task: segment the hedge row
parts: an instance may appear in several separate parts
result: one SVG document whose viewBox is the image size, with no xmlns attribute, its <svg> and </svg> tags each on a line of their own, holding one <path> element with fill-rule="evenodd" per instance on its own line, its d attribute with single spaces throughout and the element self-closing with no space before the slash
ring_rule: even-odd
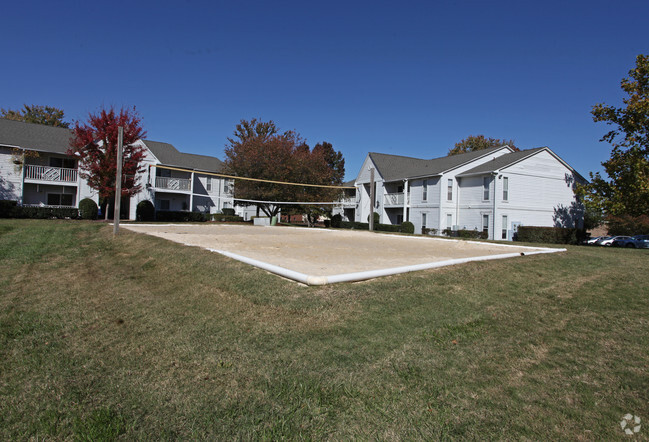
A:
<svg viewBox="0 0 649 442">
<path fill-rule="evenodd" d="M 409 222 L 405 222 L 400 225 L 384 224 L 375 223 L 374 230 L 378 231 L 393 232 L 410 233 L 414 233 L 414 225 Z M 364 223 L 352 221 L 340 221 L 340 228 L 347 229 L 365 230 L 369 230 L 369 223 Z"/>
<path fill-rule="evenodd" d="M 452 230 L 447 228 L 442 231 L 442 233 L 448 236 L 452 237 L 456 237 L 468 239 L 488 239 L 488 233 L 483 231 L 479 231 L 476 229 L 472 230 L 466 229 Z"/>
<path fill-rule="evenodd" d="M 212 216 L 211 214 L 212 220 L 219 222 L 242 222 L 243 220 L 242 216 L 235 215 L 217 214 L 213 214 Z"/>
<path fill-rule="evenodd" d="M 28 207 L 18 206 L 16 201 L 10 201 L 4 200 L 0 202 L 0 218 L 21 218 L 44 219 L 49 219 L 53 218 L 60 219 L 75 219 L 79 217 L 78 209 L 74 208 L 61 208 L 39 207 Z"/>
<path fill-rule="evenodd" d="M 210 220 L 210 215 L 205 213 L 194 212 L 178 211 L 157 211 L 155 215 L 156 221 L 167 222 L 204 222 Z"/>
<path fill-rule="evenodd" d="M 523 242 L 559 244 L 579 244 L 585 240 L 587 235 L 584 229 L 553 227 L 520 226 L 516 235 L 515 240 Z"/>
</svg>

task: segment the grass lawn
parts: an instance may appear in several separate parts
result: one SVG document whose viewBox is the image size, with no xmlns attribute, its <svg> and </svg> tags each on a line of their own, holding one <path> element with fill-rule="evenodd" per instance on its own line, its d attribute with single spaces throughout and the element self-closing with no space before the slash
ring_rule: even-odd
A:
<svg viewBox="0 0 649 442">
<path fill-rule="evenodd" d="M 633 440 L 649 440 L 649 250 L 570 247 L 567 253 L 476 263 L 356 283 L 307 288 L 217 254 L 125 231 L 114 241 L 110 225 L 77 221 L 0 220 L 0 439 L 76 439 L 87 440 L 134 439 L 582 439 L 626 439 L 619 422 L 627 412 L 641 417 L 643 427 Z"/>
</svg>

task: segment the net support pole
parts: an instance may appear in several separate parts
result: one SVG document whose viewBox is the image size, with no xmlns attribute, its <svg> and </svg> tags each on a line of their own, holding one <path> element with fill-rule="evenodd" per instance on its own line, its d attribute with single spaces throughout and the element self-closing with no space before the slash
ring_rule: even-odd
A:
<svg viewBox="0 0 649 442">
<path fill-rule="evenodd" d="M 117 160 L 116 183 L 115 191 L 114 216 L 114 221 L 113 236 L 117 236 L 119 229 L 119 224 L 121 204 L 122 171 L 122 167 L 123 135 L 123 128 L 121 125 L 118 129 Z"/>
<path fill-rule="evenodd" d="M 375 187 L 374 168 L 370 168 L 370 209 L 369 226 L 369 230 L 372 231 L 374 230 L 374 209 L 375 191 Z"/>
</svg>

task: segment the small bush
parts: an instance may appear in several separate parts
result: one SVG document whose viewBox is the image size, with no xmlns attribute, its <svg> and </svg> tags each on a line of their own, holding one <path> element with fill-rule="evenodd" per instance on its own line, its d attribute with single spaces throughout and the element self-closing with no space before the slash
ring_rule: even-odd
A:
<svg viewBox="0 0 649 442">
<path fill-rule="evenodd" d="M 77 219 L 79 216 L 79 211 L 75 208 L 62 208 L 40 207 L 25 207 L 17 206 L 13 212 L 13 218 L 45 219 Z"/>
<path fill-rule="evenodd" d="M 438 230 L 433 228 L 428 228 L 422 227 L 422 234 L 425 235 L 434 235 L 436 234 Z"/>
<path fill-rule="evenodd" d="M 224 215 L 231 216 L 235 216 L 235 209 L 233 208 L 226 208 L 222 209 L 222 214 Z"/>
<path fill-rule="evenodd" d="M 342 223 L 342 215 L 338 214 L 331 216 L 331 227 L 336 228 L 340 228 Z"/>
<path fill-rule="evenodd" d="M 341 228 L 351 229 L 362 230 L 369 230 L 369 223 L 363 223 L 352 221 L 341 221 Z"/>
<path fill-rule="evenodd" d="M 209 220 L 210 216 L 209 214 L 197 212 L 173 211 L 157 211 L 156 214 L 156 221 L 169 222 L 204 222 Z"/>
<path fill-rule="evenodd" d="M 401 224 L 401 231 L 404 233 L 408 233 L 413 234 L 415 229 L 414 225 L 412 222 L 406 221 Z"/>
<path fill-rule="evenodd" d="M 80 201 L 79 206 L 79 216 L 83 219 L 89 220 L 93 220 L 97 219 L 98 211 L 98 207 L 94 200 L 89 198 L 85 198 Z"/>
<path fill-rule="evenodd" d="M 375 212 L 373 212 L 373 216 L 374 224 L 376 225 L 378 224 L 380 220 L 380 216 L 379 213 Z M 368 224 L 369 224 L 370 216 L 369 214 L 367 217 Z"/>
<path fill-rule="evenodd" d="M 560 244 L 579 244 L 585 240 L 587 236 L 585 230 L 572 228 L 550 227 L 520 226 L 515 238 L 517 241 L 537 243 Z"/>
<path fill-rule="evenodd" d="M 136 221 L 154 221 L 156 218 L 155 208 L 152 202 L 148 200 L 143 200 L 138 203 L 136 209 Z"/>
</svg>

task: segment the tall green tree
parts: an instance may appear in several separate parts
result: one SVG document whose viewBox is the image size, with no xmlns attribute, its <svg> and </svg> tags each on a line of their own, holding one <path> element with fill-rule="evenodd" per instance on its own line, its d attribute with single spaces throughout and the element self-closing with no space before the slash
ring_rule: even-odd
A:
<svg viewBox="0 0 649 442">
<path fill-rule="evenodd" d="M 56 107 L 33 105 L 30 106 L 25 104 L 22 110 L 0 109 L 0 117 L 12 120 L 21 121 L 38 124 L 48 125 L 58 127 L 69 128 L 70 124 L 69 122 L 64 121 L 64 111 Z"/>
<path fill-rule="evenodd" d="M 498 139 L 492 138 L 487 138 L 483 135 L 471 135 L 455 144 L 454 148 L 450 149 L 448 153 L 448 156 L 459 154 L 507 145 L 515 151 L 519 150 L 515 145 L 513 140 Z"/>
<path fill-rule="evenodd" d="M 629 71 L 629 77 L 621 80 L 621 87 L 627 96 L 623 99 L 624 107 L 616 107 L 600 103 L 593 106 L 592 112 L 594 122 L 603 122 L 614 127 L 600 139 L 612 145 L 611 157 L 602 164 L 607 177 L 603 177 L 599 172 L 590 175 L 590 183 L 580 187 L 579 191 L 588 209 L 603 211 L 607 216 L 631 216 L 635 217 L 649 214 L 649 56 L 640 54 L 636 59 L 636 66 Z"/>
</svg>

